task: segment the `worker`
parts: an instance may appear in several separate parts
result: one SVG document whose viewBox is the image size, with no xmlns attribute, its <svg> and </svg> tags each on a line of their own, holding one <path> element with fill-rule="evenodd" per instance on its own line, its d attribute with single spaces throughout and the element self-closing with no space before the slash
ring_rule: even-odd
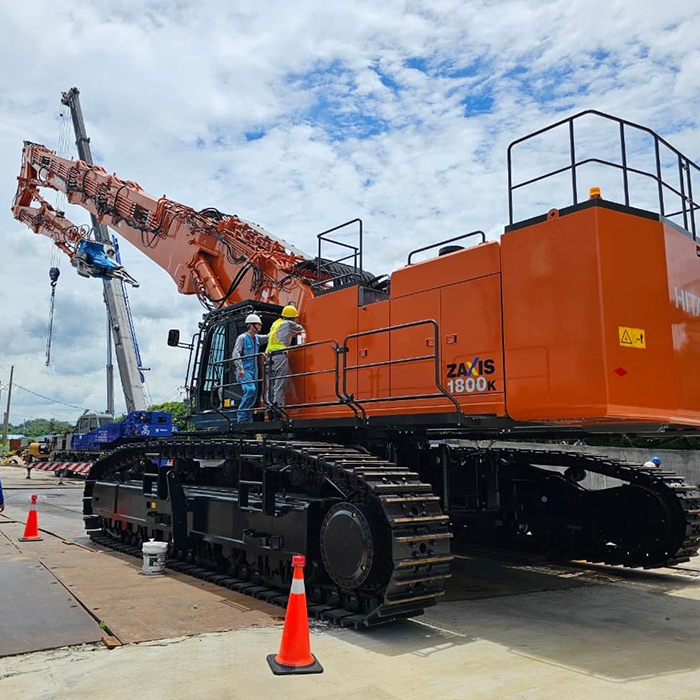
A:
<svg viewBox="0 0 700 700">
<path fill-rule="evenodd" d="M 243 394 L 238 407 L 237 416 L 238 422 L 251 422 L 253 418 L 253 409 L 256 402 L 258 387 L 258 356 L 260 343 L 268 339 L 267 335 L 259 334 L 263 323 L 257 314 L 249 314 L 245 319 L 246 331 L 238 336 L 235 343 L 232 357 L 236 370 L 237 378 L 242 387 Z"/>
<path fill-rule="evenodd" d="M 288 352 L 281 352 L 290 346 L 293 338 L 305 332 L 304 328 L 293 320 L 298 317 L 298 311 L 294 305 L 288 304 L 283 309 L 280 317 L 271 325 L 266 352 L 270 355 L 271 374 L 270 381 L 270 396 L 272 404 L 282 408 L 285 404 L 285 389 L 290 370 Z"/>
<path fill-rule="evenodd" d="M 656 469 L 660 467 L 661 463 L 661 459 L 657 456 L 652 456 L 643 466 L 646 468 Z"/>
</svg>

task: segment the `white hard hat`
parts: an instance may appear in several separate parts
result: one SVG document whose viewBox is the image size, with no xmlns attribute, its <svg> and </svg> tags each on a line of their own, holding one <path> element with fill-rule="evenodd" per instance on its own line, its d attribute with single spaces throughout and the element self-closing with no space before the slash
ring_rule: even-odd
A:
<svg viewBox="0 0 700 700">
<path fill-rule="evenodd" d="M 246 317 L 245 322 L 247 324 L 262 324 L 262 322 L 260 318 L 257 314 L 250 314 Z"/>
</svg>

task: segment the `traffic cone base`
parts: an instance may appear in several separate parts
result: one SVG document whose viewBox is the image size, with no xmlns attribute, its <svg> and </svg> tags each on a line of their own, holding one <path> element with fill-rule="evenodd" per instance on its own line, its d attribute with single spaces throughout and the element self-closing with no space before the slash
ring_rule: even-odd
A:
<svg viewBox="0 0 700 700">
<path fill-rule="evenodd" d="M 277 662 L 275 653 L 267 656 L 267 661 L 274 675 L 306 674 L 323 673 L 323 667 L 312 653 L 313 663 L 305 666 L 297 666 L 283 665 Z"/>
<path fill-rule="evenodd" d="M 23 536 L 17 539 L 22 542 L 37 541 L 41 541 L 44 539 L 39 536 L 38 519 L 36 508 L 37 495 L 31 495 L 31 504 L 27 520 L 24 531 Z"/>
</svg>

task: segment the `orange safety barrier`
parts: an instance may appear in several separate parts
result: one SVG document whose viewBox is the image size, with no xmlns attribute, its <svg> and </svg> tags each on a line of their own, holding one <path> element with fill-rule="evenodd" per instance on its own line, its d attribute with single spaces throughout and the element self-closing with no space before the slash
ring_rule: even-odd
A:
<svg viewBox="0 0 700 700">
<path fill-rule="evenodd" d="M 295 554 L 292 558 L 292 565 L 294 569 L 293 577 L 279 652 L 277 655 L 272 654 L 266 657 L 272 671 L 276 675 L 322 673 L 324 669 L 311 652 L 307 609 L 303 571 L 305 564 L 305 556 Z"/>
</svg>

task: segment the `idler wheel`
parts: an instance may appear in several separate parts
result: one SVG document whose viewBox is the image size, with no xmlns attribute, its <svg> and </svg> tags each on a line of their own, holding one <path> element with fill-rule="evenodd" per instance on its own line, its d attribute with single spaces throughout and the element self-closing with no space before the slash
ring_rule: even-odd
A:
<svg viewBox="0 0 700 700">
<path fill-rule="evenodd" d="M 586 477 L 586 472 L 583 468 L 579 467 L 568 467 L 564 473 L 564 477 L 570 481 L 577 483 L 583 481 Z"/>
<path fill-rule="evenodd" d="M 341 502 L 328 509 L 320 530 L 320 544 L 322 559 L 326 570 L 331 579 L 344 590 L 351 590 L 359 587 L 366 581 L 370 574 L 375 555 L 374 539 L 368 519 L 356 504 Z"/>
</svg>

